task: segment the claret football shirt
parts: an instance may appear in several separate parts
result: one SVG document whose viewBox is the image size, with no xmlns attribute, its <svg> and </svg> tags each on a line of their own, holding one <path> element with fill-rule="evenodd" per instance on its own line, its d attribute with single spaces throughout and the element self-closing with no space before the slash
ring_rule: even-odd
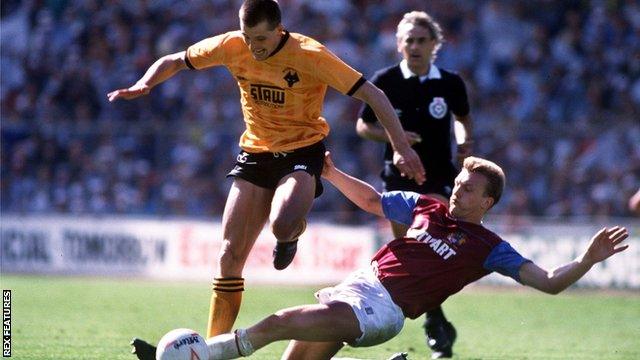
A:
<svg viewBox="0 0 640 360">
<path fill-rule="evenodd" d="M 329 131 L 329 125 L 321 115 L 324 98 L 328 85 L 346 95 L 352 95 L 365 81 L 362 74 L 350 67 L 318 42 L 301 34 L 285 32 L 279 46 L 267 59 L 260 61 L 254 59 L 240 31 L 233 31 L 199 41 L 187 49 L 185 61 L 190 68 L 199 69 L 220 65 L 226 66 L 237 81 L 241 95 L 241 103 L 246 129 L 240 140 L 240 147 L 247 152 L 276 152 L 292 150 L 313 144 L 325 138 Z"/>
<path fill-rule="evenodd" d="M 372 263 L 378 277 L 390 294 L 395 303 L 401 308 L 406 316 L 413 319 L 443 303 L 449 296 L 458 292 L 465 286 L 495 271 L 519 281 L 519 270 L 522 264 L 531 261 L 524 258 L 505 241 L 495 234 L 481 225 L 458 220 L 452 217 L 443 203 L 430 197 L 416 193 L 401 191 L 383 192 L 382 201 L 383 211 L 388 219 L 411 226 L 405 238 L 396 239 L 385 245 L 373 256 Z"/>
</svg>

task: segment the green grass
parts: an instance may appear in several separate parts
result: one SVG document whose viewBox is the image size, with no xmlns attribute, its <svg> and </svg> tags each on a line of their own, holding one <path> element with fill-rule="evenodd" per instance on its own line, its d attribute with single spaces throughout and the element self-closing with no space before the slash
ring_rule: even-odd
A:
<svg viewBox="0 0 640 360">
<path fill-rule="evenodd" d="M 12 289 L 13 355 L 15 359 L 135 359 L 129 352 L 128 340 L 135 335 L 156 342 L 166 331 L 180 327 L 190 327 L 204 334 L 210 293 L 208 283 L 169 283 L 126 280 L 2 275 L 2 289 Z M 457 359 L 640 359 L 640 293 L 615 294 L 591 292 L 571 292 L 553 297 L 528 291 L 511 291 L 471 290 L 455 296 L 446 303 L 445 312 L 457 327 L 459 336 L 454 351 Z M 237 326 L 244 327 L 283 307 L 314 302 L 313 291 L 317 288 L 252 286 L 248 285 Z M 428 359 L 420 320 L 407 321 L 401 335 L 386 343 L 375 347 L 357 349 L 345 347 L 337 356 L 373 359 L 385 359 L 394 352 L 408 351 L 411 359 Z M 278 359 L 287 343 L 279 342 L 258 351 L 253 357 L 257 359 Z"/>
</svg>

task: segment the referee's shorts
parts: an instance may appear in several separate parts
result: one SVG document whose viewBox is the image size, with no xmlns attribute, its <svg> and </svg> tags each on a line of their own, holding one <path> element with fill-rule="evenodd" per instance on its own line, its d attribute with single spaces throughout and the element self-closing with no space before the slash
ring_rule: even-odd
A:
<svg viewBox="0 0 640 360">
<path fill-rule="evenodd" d="M 385 165 L 381 175 L 383 182 L 383 189 L 385 192 L 392 191 L 410 191 L 422 194 L 439 194 L 448 199 L 452 193 L 455 178 L 458 172 L 453 164 L 445 164 L 431 169 L 427 169 L 426 176 L 426 180 L 422 185 L 418 185 L 414 180 L 401 176 L 400 171 L 389 161 L 385 161 Z"/>
</svg>

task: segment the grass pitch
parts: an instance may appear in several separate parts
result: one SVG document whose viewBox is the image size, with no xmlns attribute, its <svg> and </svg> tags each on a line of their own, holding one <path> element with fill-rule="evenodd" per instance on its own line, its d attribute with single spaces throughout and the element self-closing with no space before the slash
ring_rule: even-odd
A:
<svg viewBox="0 0 640 360">
<path fill-rule="evenodd" d="M 115 359 L 133 360 L 128 342 L 134 335 L 155 342 L 170 329 L 186 326 L 204 334 L 210 294 L 208 283 L 172 283 L 117 279 L 71 278 L 2 275 L 2 289 L 12 289 L 12 342 L 13 358 L 20 359 Z M 458 340 L 454 349 L 454 358 L 461 359 L 640 359 L 640 293 L 617 293 L 573 291 L 556 296 L 543 295 L 527 290 L 511 290 L 471 289 L 452 297 L 445 305 L 445 312 L 458 329 Z M 276 287 L 256 286 L 248 282 L 237 326 L 244 327 L 283 307 L 314 302 L 313 292 L 318 287 Z M 385 359 L 394 352 L 407 351 L 410 359 L 427 359 L 427 354 L 420 320 L 407 321 L 401 334 L 387 343 L 374 347 L 357 349 L 345 347 L 337 356 L 367 359 Z M 258 351 L 252 359 L 278 359 L 287 342 L 278 342 Z"/>
</svg>

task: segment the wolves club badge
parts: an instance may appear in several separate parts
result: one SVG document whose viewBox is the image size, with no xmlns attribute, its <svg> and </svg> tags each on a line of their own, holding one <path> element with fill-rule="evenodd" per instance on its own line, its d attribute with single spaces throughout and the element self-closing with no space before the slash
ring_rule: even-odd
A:
<svg viewBox="0 0 640 360">
<path fill-rule="evenodd" d="M 441 119 L 446 115 L 448 108 L 444 98 L 440 97 L 434 97 L 432 101 L 429 106 L 429 111 L 432 117 L 433 117 L 437 119 Z"/>
<path fill-rule="evenodd" d="M 295 69 L 290 68 L 286 68 L 286 69 L 282 71 L 286 73 L 284 77 L 283 78 L 287 83 L 287 84 L 290 88 L 296 83 L 300 81 L 299 77 Z"/>
</svg>

